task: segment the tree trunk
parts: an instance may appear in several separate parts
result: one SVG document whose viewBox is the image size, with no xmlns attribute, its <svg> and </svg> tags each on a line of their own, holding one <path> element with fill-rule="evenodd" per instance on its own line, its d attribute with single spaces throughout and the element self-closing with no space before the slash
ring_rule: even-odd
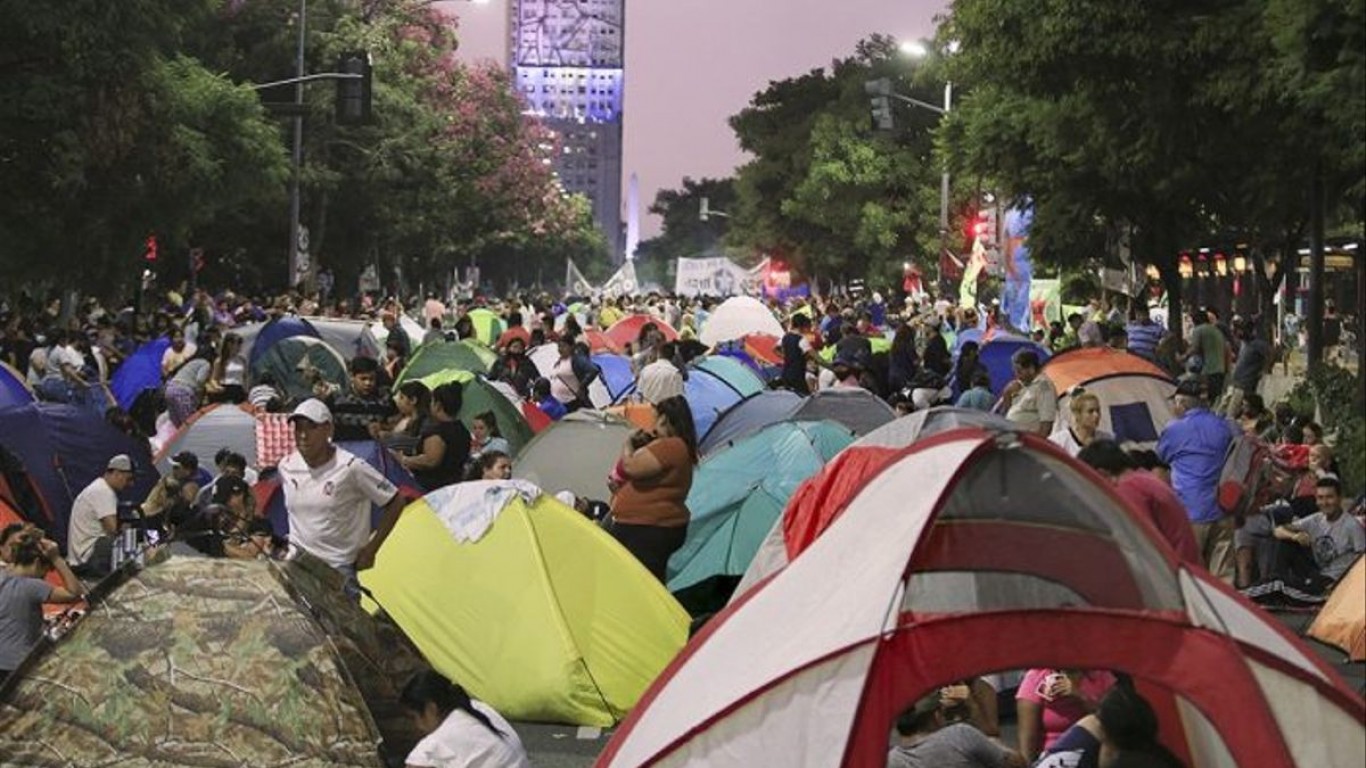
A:
<svg viewBox="0 0 1366 768">
<path fill-rule="evenodd" d="M 1307 368 L 1311 371 L 1317 370 L 1323 362 L 1324 320 L 1324 185 L 1321 168 L 1316 164 L 1310 199 L 1310 262 L 1307 316 L 1305 320 L 1308 338 L 1306 360 Z"/>
<path fill-rule="evenodd" d="M 1179 270 L 1177 247 L 1170 231 L 1163 223 L 1154 217 L 1140 226 L 1139 231 L 1143 247 L 1144 260 L 1157 267 L 1168 299 L 1167 328 L 1179 336 L 1182 336 L 1183 289 L 1182 280 Z"/>
</svg>

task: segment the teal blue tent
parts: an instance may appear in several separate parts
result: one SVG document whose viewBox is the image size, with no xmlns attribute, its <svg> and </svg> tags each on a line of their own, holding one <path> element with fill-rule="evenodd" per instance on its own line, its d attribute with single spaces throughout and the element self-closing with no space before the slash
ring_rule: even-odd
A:
<svg viewBox="0 0 1366 768">
<path fill-rule="evenodd" d="M 697 469 L 687 503 L 691 516 L 685 543 L 669 560 L 668 587 L 695 616 L 723 606 L 797 487 L 855 439 L 851 431 L 833 421 L 785 422 L 772 425 L 710 455 Z"/>
</svg>

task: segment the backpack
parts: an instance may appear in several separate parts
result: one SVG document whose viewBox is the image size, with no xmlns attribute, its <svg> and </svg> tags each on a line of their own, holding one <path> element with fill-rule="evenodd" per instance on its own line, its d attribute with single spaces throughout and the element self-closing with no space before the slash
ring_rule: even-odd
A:
<svg viewBox="0 0 1366 768">
<path fill-rule="evenodd" d="M 1260 507 L 1265 499 L 1261 498 L 1271 489 L 1273 484 L 1269 482 L 1268 470 L 1272 462 L 1270 450 L 1265 442 L 1257 437 L 1240 433 L 1233 438 L 1226 453 L 1216 489 L 1218 505 L 1225 514 L 1242 516 Z"/>
</svg>

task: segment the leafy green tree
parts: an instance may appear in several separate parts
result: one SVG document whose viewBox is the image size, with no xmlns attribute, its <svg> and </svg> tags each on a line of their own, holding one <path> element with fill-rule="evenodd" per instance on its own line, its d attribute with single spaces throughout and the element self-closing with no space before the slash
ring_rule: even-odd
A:
<svg viewBox="0 0 1366 768">
<path fill-rule="evenodd" d="M 906 259 L 933 262 L 939 249 L 938 215 L 940 162 L 934 150 L 932 130 L 940 118 L 933 111 L 894 102 L 895 130 L 884 134 L 873 130 L 865 84 L 870 79 L 889 77 L 896 92 L 930 103 L 937 102 L 938 86 L 928 77 L 918 77 L 916 65 L 898 54 L 893 39 L 877 35 L 861 43 L 852 57 L 794 79 L 774 83 L 731 121 L 743 148 L 756 157 L 740 169 L 736 183 L 739 199 L 737 220 L 730 239 L 734 244 L 779 255 L 809 276 L 866 276 L 890 281 Z"/>
<path fill-rule="evenodd" d="M 684 177 L 681 188 L 660 190 L 649 209 L 650 213 L 660 216 L 662 220 L 661 234 L 639 244 L 636 255 L 637 275 L 643 283 L 669 284 L 671 263 L 678 258 L 691 258 L 727 255 L 723 244 L 737 200 L 733 179 L 693 179 Z M 702 198 L 708 199 L 709 207 L 726 215 L 709 216 L 707 221 L 700 220 Z"/>
<path fill-rule="evenodd" d="M 961 50 L 949 62 L 951 77 L 972 87 L 945 126 L 941 137 L 959 168 L 1000 179 L 1011 193 L 1034 201 L 1036 215 L 1031 237 L 1039 252 L 1061 263 L 1077 263 L 1095 253 L 1091 244 L 1099 231 L 1130 225 L 1136 227 L 1135 250 L 1139 258 L 1159 268 L 1177 317 L 1181 286 L 1175 258 L 1181 246 L 1223 236 L 1251 239 L 1259 251 L 1283 250 L 1298 240 L 1308 213 L 1307 193 L 1322 136 L 1314 131 L 1274 75 L 1277 66 L 1270 19 L 1278 4 L 1205 0 L 1131 3 L 1120 0 L 956 0 L 941 25 L 939 39 L 958 41 Z"/>
<path fill-rule="evenodd" d="M 177 53 L 189 30 L 211 21 L 215 2 L 151 0 L 105 3 L 89 0 L 61 0 L 37 5 L 6 2 L 0 5 L 0 242 L 0 262 L 14 283 L 45 279 L 84 288 L 130 286 L 141 267 L 142 242 L 150 232 L 158 234 L 168 255 L 183 252 L 186 234 L 200 224 L 262 196 L 261 189 L 277 186 L 284 177 L 284 155 L 276 132 L 251 93 Z"/>
</svg>

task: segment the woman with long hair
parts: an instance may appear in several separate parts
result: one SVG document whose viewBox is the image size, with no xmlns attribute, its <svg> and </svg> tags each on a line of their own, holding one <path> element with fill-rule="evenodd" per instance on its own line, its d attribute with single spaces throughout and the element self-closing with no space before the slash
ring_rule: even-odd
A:
<svg viewBox="0 0 1366 768">
<path fill-rule="evenodd" d="M 212 403 L 232 403 L 237 404 L 247 401 L 247 392 L 245 386 L 248 367 L 246 357 L 242 354 L 243 340 L 237 333 L 229 332 L 224 336 L 211 372 L 206 388 L 207 400 Z"/>
<path fill-rule="evenodd" d="M 424 670 L 412 678 L 401 692 L 400 703 L 412 716 L 417 726 L 427 734 L 408 755 L 405 761 L 408 768 L 529 768 L 528 756 L 517 734 L 506 720 L 488 705 L 474 699 L 460 686 L 433 670 Z"/>
<path fill-rule="evenodd" d="M 668 559 L 684 542 L 690 515 L 686 505 L 698 456 L 696 429 L 686 398 L 675 395 L 656 404 L 657 415 L 653 430 L 635 430 L 626 440 L 617 469 L 609 531 L 653 574 L 663 583 Z"/>
<path fill-rule="evenodd" d="M 464 401 L 460 383 L 452 382 L 437 387 L 432 393 L 431 417 L 422 428 L 416 454 L 399 456 L 401 466 L 411 471 L 427 492 L 462 481 L 465 466 L 469 458 L 472 439 L 458 417 Z"/>
<path fill-rule="evenodd" d="M 491 411 L 486 411 L 475 416 L 472 421 L 471 428 L 472 441 L 471 446 L 471 454 L 473 458 L 477 458 L 486 452 L 498 452 L 509 455 L 513 452 L 509 443 L 502 435 L 495 414 Z"/>
<path fill-rule="evenodd" d="M 431 393 L 425 384 L 417 380 L 409 380 L 400 385 L 393 395 L 393 400 L 399 416 L 390 429 L 383 429 L 377 424 L 372 424 L 373 430 L 372 435 L 389 447 L 402 451 L 415 445 L 424 426 L 430 418 Z"/>
</svg>

